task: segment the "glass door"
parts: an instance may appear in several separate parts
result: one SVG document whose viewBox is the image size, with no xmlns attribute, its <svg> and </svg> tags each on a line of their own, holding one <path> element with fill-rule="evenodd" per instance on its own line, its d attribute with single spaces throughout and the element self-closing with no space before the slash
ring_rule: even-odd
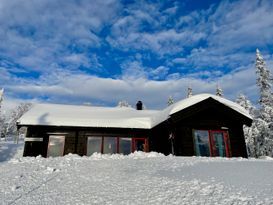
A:
<svg viewBox="0 0 273 205">
<path fill-rule="evenodd" d="M 211 131 L 210 134 L 211 141 L 211 145 L 212 151 L 211 149 L 212 155 L 213 156 L 230 157 L 229 150 L 229 144 L 228 133 L 225 131 Z"/>
<path fill-rule="evenodd" d="M 48 146 L 47 157 L 52 157 L 63 156 L 64 152 L 65 138 L 65 136 L 62 136 L 50 135 L 49 138 Z"/>
</svg>

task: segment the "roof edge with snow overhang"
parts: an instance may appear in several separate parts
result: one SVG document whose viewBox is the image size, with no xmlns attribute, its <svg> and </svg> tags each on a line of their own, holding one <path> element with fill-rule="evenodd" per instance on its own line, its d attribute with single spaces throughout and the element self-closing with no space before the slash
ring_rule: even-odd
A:
<svg viewBox="0 0 273 205">
<path fill-rule="evenodd" d="M 162 110 L 136 110 L 132 108 L 106 107 L 98 107 L 74 105 L 52 104 L 36 104 L 18 120 L 18 126 L 40 125 L 45 126 L 59 126 L 82 127 L 112 128 L 123 128 L 146 129 L 150 129 L 167 120 L 171 115 L 198 103 L 211 98 L 229 107 L 239 113 L 250 119 L 253 119 L 246 110 L 239 105 L 229 100 L 210 94 L 198 94 L 180 101 Z"/>
</svg>

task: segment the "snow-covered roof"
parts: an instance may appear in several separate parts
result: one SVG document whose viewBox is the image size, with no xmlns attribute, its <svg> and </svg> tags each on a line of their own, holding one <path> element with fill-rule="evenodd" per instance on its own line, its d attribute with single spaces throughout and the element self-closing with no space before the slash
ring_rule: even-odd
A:
<svg viewBox="0 0 273 205">
<path fill-rule="evenodd" d="M 206 94 L 202 94 L 194 95 L 193 96 L 177 102 L 178 103 L 173 104 L 169 112 L 170 116 L 171 115 L 186 108 L 205 100 L 209 98 L 211 98 L 232 109 L 247 117 L 248 118 L 252 119 L 252 118 L 246 110 L 238 104 L 236 103 L 219 96 L 214 95 L 204 93 Z"/>
<path fill-rule="evenodd" d="M 122 107 L 123 108 L 115 107 L 101 107 L 85 106 L 73 105 L 51 104 L 36 104 L 18 120 L 18 125 L 40 125 L 63 126 L 86 127 L 122 128 L 129 128 L 150 129 L 168 119 L 173 114 L 209 98 L 211 98 L 223 104 L 240 113 L 248 118 L 252 119 L 246 110 L 239 105 L 229 100 L 210 94 L 199 94 L 177 102 L 163 110 L 136 110 L 132 108 Z"/>
<path fill-rule="evenodd" d="M 84 106 L 74 105 L 52 104 L 37 104 L 19 119 L 18 123 L 22 125 L 43 125 L 66 126 L 91 127 L 101 127 L 124 128 L 134 128 L 151 129 L 151 116 L 155 115 L 159 111 L 147 110 L 143 110 L 139 111 L 132 108 L 122 107 L 102 107 Z"/>
</svg>

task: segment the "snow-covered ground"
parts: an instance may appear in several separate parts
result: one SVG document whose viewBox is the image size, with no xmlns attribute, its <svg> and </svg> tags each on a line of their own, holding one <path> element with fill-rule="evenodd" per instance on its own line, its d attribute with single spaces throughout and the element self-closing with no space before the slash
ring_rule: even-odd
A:
<svg viewBox="0 0 273 205">
<path fill-rule="evenodd" d="M 20 139 L 18 143 L 19 144 L 15 143 L 14 142 L 10 137 L 6 142 L 5 140 L 0 138 L 0 163 L 4 161 L 10 160 L 10 159 L 14 158 L 18 158 L 22 156 L 23 154 L 23 147 L 24 143 L 23 139 Z"/>
<path fill-rule="evenodd" d="M 164 156 L 158 153 L 146 153 L 138 152 L 128 156 L 116 155 L 104 155 L 96 154 L 89 157 L 82 157 L 71 155 L 55 158 L 16 158 L 0 163 L 0 204 L 273 204 L 273 162 L 271 158 L 259 160 L 212 158 Z"/>
</svg>

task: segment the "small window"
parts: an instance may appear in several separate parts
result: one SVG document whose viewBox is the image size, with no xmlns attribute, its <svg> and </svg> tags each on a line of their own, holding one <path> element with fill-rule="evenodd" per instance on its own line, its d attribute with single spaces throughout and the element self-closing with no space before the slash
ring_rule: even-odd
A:
<svg viewBox="0 0 273 205">
<path fill-rule="evenodd" d="M 131 144 L 131 140 L 132 142 L 131 138 L 119 138 L 119 153 L 121 153 L 125 155 L 130 154 L 132 152 L 131 149 L 132 145 Z"/>
<path fill-rule="evenodd" d="M 104 137 L 104 141 L 103 152 L 105 154 L 112 154 L 117 153 L 117 139 L 114 137 Z"/>
<path fill-rule="evenodd" d="M 63 156 L 64 152 L 65 138 L 65 136 L 58 136 L 50 135 L 49 138 L 48 146 L 47 157 L 52 157 Z"/>
<path fill-rule="evenodd" d="M 96 152 L 99 153 L 101 153 L 101 147 L 102 141 L 102 137 L 97 137 L 93 136 L 95 137 L 88 137 L 87 146 L 87 156 L 89 156 Z"/>
</svg>

